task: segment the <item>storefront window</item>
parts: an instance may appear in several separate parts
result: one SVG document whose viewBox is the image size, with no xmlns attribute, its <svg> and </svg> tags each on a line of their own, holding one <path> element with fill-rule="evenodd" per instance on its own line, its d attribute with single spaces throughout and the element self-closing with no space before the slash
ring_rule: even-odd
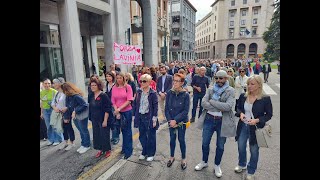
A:
<svg viewBox="0 0 320 180">
<path fill-rule="evenodd" d="M 64 70 L 63 61 L 60 43 L 59 30 L 57 25 L 45 24 L 40 24 L 40 80 L 47 78 L 51 79 L 58 77 L 63 77 L 65 78 Z"/>
</svg>

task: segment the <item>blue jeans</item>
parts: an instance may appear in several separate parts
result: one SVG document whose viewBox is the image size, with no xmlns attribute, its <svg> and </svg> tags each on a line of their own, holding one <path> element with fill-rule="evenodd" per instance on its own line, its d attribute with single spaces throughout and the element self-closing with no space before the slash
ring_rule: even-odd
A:
<svg viewBox="0 0 320 180">
<path fill-rule="evenodd" d="M 132 111 L 131 110 L 124 112 L 120 112 L 121 114 L 125 116 L 126 120 L 126 124 L 125 128 L 121 128 L 122 133 L 123 137 L 123 140 L 122 149 L 126 157 L 130 157 L 132 155 L 133 147 L 132 130 Z"/>
<path fill-rule="evenodd" d="M 171 127 L 169 128 L 170 134 L 170 153 L 171 157 L 174 157 L 175 148 L 176 144 L 176 135 L 178 132 L 178 139 L 180 146 L 181 153 L 182 157 L 182 159 L 185 159 L 186 157 L 186 146 L 185 139 L 186 125 L 181 126 L 183 127 L 171 128 Z"/>
<path fill-rule="evenodd" d="M 88 147 L 90 147 L 90 135 L 88 129 L 88 118 L 84 118 L 86 119 L 80 120 L 74 119 L 74 123 L 78 130 L 79 130 L 81 139 L 81 146 Z"/>
<path fill-rule="evenodd" d="M 139 135 L 139 139 L 141 143 L 143 149 L 142 151 L 142 155 L 146 155 L 149 157 L 154 156 L 156 151 L 156 129 L 154 128 L 150 128 L 150 120 L 148 116 L 149 115 L 142 115 L 140 114 Z"/>
<path fill-rule="evenodd" d="M 114 129 L 112 131 L 112 140 L 119 140 L 120 128 L 121 127 L 115 126 L 114 125 Z"/>
<path fill-rule="evenodd" d="M 50 124 L 50 117 L 53 109 L 51 108 L 49 109 L 43 109 L 43 115 L 47 129 L 47 136 L 49 141 L 53 143 L 56 142 L 61 142 L 63 141 L 62 134 L 63 133 L 57 133 L 57 132 L 53 130 L 52 126 Z"/>
<path fill-rule="evenodd" d="M 247 142 L 250 136 L 249 129 L 250 126 L 245 124 L 246 125 L 243 125 L 238 139 L 238 143 L 239 161 L 238 165 L 244 167 L 246 166 L 247 160 L 247 156 L 246 158 L 247 153 L 246 150 Z M 259 155 L 259 149 L 258 144 L 250 145 L 249 143 L 250 153 L 250 160 L 247 166 L 247 172 L 250 174 L 254 174 L 257 168 L 257 166 Z"/>
<path fill-rule="evenodd" d="M 193 96 L 193 102 L 192 115 L 192 119 L 195 119 L 197 107 L 198 105 L 198 101 L 200 101 L 200 108 L 198 116 L 199 118 L 201 114 L 203 109 L 202 104 L 201 106 L 202 98 L 203 98 L 205 94 L 194 93 Z"/>
<path fill-rule="evenodd" d="M 213 119 L 213 117 L 207 114 L 205 119 L 204 122 L 202 137 L 202 151 L 203 155 L 202 160 L 207 163 L 210 150 L 210 142 L 214 131 L 216 131 L 217 137 L 216 148 L 215 161 L 215 165 L 220 165 L 221 160 L 223 155 L 224 149 L 224 145 L 226 141 L 226 137 L 221 137 L 221 130 L 222 120 L 217 120 Z"/>
</svg>

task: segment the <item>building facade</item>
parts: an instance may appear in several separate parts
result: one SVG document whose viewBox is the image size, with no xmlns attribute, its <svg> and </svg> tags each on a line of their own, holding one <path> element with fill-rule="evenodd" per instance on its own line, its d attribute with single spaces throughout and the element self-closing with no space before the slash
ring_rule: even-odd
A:
<svg viewBox="0 0 320 180">
<path fill-rule="evenodd" d="M 203 50 L 196 50 L 200 52 L 200 57 L 209 58 L 233 58 L 231 57 L 240 58 L 251 58 L 260 56 L 265 52 L 266 44 L 262 38 L 263 34 L 269 27 L 274 10 L 273 4 L 274 0 L 216 0 L 211 6 L 212 8 L 211 15 L 213 23 L 213 30 L 210 35 L 211 36 L 210 45 L 210 50 L 204 50 L 205 52 L 203 56 Z M 197 49 L 201 48 L 200 45 Z"/>
<path fill-rule="evenodd" d="M 194 57 L 195 41 L 195 27 L 196 13 L 197 11 L 188 0 L 172 0 L 169 2 L 170 8 L 169 15 L 170 19 L 169 19 L 171 39 L 170 40 L 170 60 L 193 60 L 195 56 Z"/>
<path fill-rule="evenodd" d="M 209 12 L 204 18 L 200 20 L 196 23 L 195 42 L 195 54 L 198 59 L 203 59 L 210 58 L 212 53 L 213 49 L 211 48 L 212 44 L 215 39 L 216 31 L 216 24 L 214 20 L 214 14 L 211 12 Z"/>
<path fill-rule="evenodd" d="M 131 36 L 130 1 L 126 0 L 40 0 L 40 80 L 47 78 L 53 79 L 60 76 L 65 77 L 66 80 L 75 84 L 84 92 L 86 92 L 85 84 L 85 80 L 93 74 L 93 62 L 95 65 L 95 71 L 99 73 L 98 64 L 98 59 L 103 58 L 108 69 L 113 62 L 113 43 L 126 44 L 130 43 L 132 37 Z M 143 44 L 149 48 L 144 52 L 145 65 L 157 64 L 157 26 L 156 17 L 157 15 L 156 2 L 149 0 L 135 0 L 142 6 L 143 12 L 143 30 L 144 37 Z M 121 70 L 125 72 L 131 69 L 129 65 L 121 65 Z M 96 49 L 101 50 L 103 46 L 104 55 Z M 97 38 L 100 36 L 104 38 Z"/>
</svg>

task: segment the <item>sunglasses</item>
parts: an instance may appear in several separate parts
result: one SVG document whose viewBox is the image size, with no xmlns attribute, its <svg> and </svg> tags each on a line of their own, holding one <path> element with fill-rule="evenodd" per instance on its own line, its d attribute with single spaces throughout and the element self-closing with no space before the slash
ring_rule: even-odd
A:
<svg viewBox="0 0 320 180">
<path fill-rule="evenodd" d="M 246 72 L 244 71 L 240 71 L 240 73 L 242 72 Z"/>
<path fill-rule="evenodd" d="M 221 80 L 225 78 L 223 77 L 215 77 L 215 81 L 216 80 L 220 79 Z"/>
<path fill-rule="evenodd" d="M 231 72 L 233 71 L 229 71 L 227 72 Z"/>
<path fill-rule="evenodd" d="M 144 80 L 140 80 L 140 83 L 146 83 L 148 81 Z"/>
</svg>

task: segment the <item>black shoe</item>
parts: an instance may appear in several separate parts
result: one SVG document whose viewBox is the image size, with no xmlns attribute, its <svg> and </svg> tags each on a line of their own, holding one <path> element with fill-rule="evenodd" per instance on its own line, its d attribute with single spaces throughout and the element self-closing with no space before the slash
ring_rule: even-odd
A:
<svg viewBox="0 0 320 180">
<path fill-rule="evenodd" d="M 125 161 L 126 160 L 131 157 L 131 155 L 129 156 L 124 156 Z"/>
<path fill-rule="evenodd" d="M 191 123 L 195 122 L 195 118 L 191 118 L 190 120 L 190 124 Z"/>
<path fill-rule="evenodd" d="M 172 165 L 175 160 L 175 158 L 171 161 L 170 159 L 167 163 L 167 167 L 171 167 Z"/>
<path fill-rule="evenodd" d="M 187 163 L 185 162 L 186 163 L 182 163 L 181 166 L 182 170 L 185 170 L 187 167 Z"/>
</svg>

